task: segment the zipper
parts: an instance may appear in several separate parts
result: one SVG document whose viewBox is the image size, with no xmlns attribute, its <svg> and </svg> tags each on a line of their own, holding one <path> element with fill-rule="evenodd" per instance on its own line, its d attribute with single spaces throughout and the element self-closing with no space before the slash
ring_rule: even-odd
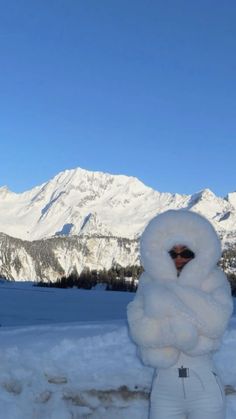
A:
<svg viewBox="0 0 236 419">
<path fill-rule="evenodd" d="M 186 400 L 186 393 L 184 381 L 184 380 L 183 376 L 181 379 L 182 381 L 182 385 L 184 397 Z"/>
<path fill-rule="evenodd" d="M 219 382 L 218 376 L 213 370 L 212 373 L 214 375 L 215 379 L 216 382 L 221 394 L 222 399 L 224 402 L 224 398 L 225 396 L 223 392 L 223 391 Z"/>
<path fill-rule="evenodd" d="M 156 385 L 155 386 L 158 384 L 160 376 L 160 372 L 157 368 L 156 370 L 153 377 L 152 386 Z"/>
</svg>

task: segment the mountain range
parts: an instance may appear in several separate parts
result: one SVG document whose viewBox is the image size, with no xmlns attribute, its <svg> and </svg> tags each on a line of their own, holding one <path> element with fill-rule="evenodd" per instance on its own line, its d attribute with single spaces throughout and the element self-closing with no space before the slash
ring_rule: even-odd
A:
<svg viewBox="0 0 236 419">
<path fill-rule="evenodd" d="M 74 268 L 78 273 L 85 267 L 96 269 L 108 268 L 117 262 L 122 266 L 139 263 L 138 246 L 138 239 L 148 221 L 155 215 L 168 209 L 186 208 L 204 215 L 211 221 L 222 239 L 223 247 L 233 246 L 236 241 L 236 192 L 229 193 L 225 198 L 218 197 L 208 188 L 191 195 L 184 195 L 159 192 L 145 185 L 141 181 L 134 177 L 97 172 L 92 172 L 79 168 L 58 173 L 54 178 L 43 184 L 23 193 L 13 193 L 5 186 L 0 188 L 0 274 L 11 279 L 37 279 L 54 280 L 62 274 L 69 274 Z"/>
</svg>

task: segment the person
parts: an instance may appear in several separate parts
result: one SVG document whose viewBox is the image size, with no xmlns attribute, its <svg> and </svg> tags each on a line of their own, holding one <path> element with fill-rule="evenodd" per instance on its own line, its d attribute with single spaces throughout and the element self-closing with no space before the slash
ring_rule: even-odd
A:
<svg viewBox="0 0 236 419">
<path fill-rule="evenodd" d="M 155 368 L 151 390 L 149 419 L 225 419 L 225 395 L 222 383 L 212 357 L 213 353 L 219 348 L 221 339 L 233 310 L 230 286 L 225 275 L 217 265 L 221 255 L 220 241 L 211 223 L 204 217 L 191 211 L 182 210 L 169 210 L 153 218 L 146 227 L 141 237 L 140 250 L 144 271 L 140 278 L 137 292 L 133 301 L 128 305 L 127 312 L 130 335 L 138 348 L 138 353 L 144 364 Z"/>
</svg>

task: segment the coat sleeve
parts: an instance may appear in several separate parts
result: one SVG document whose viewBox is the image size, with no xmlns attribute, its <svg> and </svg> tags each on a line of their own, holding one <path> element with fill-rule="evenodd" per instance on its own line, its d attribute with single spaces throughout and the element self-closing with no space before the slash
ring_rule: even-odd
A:
<svg viewBox="0 0 236 419">
<path fill-rule="evenodd" d="M 197 326 L 199 333 L 209 338 L 216 339 L 221 337 L 225 330 L 233 309 L 233 303 L 229 284 L 223 273 L 215 272 L 216 278 L 216 286 L 211 288 L 207 292 L 201 289 L 197 289 L 189 286 L 178 284 L 174 284 L 172 287 L 174 293 L 187 307 L 191 308 L 192 313 L 191 316 L 191 321 Z M 212 281 L 214 284 L 214 278 L 212 273 Z"/>
<path fill-rule="evenodd" d="M 134 342 L 139 346 L 149 348 L 163 347 L 171 345 L 173 342 L 173 334 L 171 330 L 168 317 L 164 317 L 160 319 L 154 318 L 149 316 L 145 313 L 144 306 L 144 298 L 142 286 L 140 282 L 138 290 L 133 301 L 128 304 L 127 311 L 127 315 L 129 327 L 130 334 Z"/>
<path fill-rule="evenodd" d="M 188 309 L 185 310 L 185 315 L 183 315 L 184 305 L 180 300 L 166 289 L 164 293 L 162 288 L 154 286 L 149 287 L 148 281 L 140 279 L 139 287 L 134 300 L 128 306 L 127 312 L 130 334 L 135 343 L 141 347 L 148 348 L 162 348 L 171 347 L 184 350 L 193 348 L 198 338 L 197 329 L 189 319 L 189 315 L 187 313 Z"/>
</svg>

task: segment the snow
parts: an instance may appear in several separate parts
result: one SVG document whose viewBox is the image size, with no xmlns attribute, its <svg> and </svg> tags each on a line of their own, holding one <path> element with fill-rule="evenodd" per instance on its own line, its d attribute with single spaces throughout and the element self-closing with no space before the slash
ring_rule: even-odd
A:
<svg viewBox="0 0 236 419">
<path fill-rule="evenodd" d="M 142 365 L 136 354 L 136 348 L 129 338 L 126 321 L 126 305 L 135 297 L 132 293 L 78 290 L 78 289 L 65 290 L 34 287 L 31 283 L 13 283 L 1 282 L 0 287 L 0 315 L 2 326 L 0 330 L 0 353 L 1 357 L 0 370 L 0 411 L 4 419 L 76 419 L 80 418 L 103 419 L 148 419 L 148 400 L 153 370 Z M 225 385 L 229 385 L 236 388 L 236 365 L 234 361 L 236 348 L 236 317 L 233 317 L 224 338 L 221 350 L 214 356 Z M 236 407 L 236 394 L 227 395 L 227 419 L 235 419 Z"/>
<path fill-rule="evenodd" d="M 133 298 L 133 294 L 127 293 L 122 293 L 122 299 L 119 292 L 109 292 L 95 291 L 91 292 L 81 289 L 66 289 L 46 288 L 33 286 L 32 283 L 10 282 L 3 282 L 0 286 L 0 322 L 2 326 L 22 326 L 50 324 L 67 322 L 86 321 L 110 321 L 124 319 L 126 307 L 129 301 Z"/>
<path fill-rule="evenodd" d="M 94 234 L 115 236 L 133 239 L 140 235 L 148 221 L 157 214 L 171 208 L 188 208 L 201 213 L 211 220 L 217 229 L 226 234 L 235 229 L 236 214 L 235 209 L 235 193 L 228 194 L 228 198 L 217 197 L 209 188 L 192 195 L 184 195 L 158 192 L 147 186 L 134 177 L 97 172 L 77 168 L 62 172 L 47 182 L 21 194 L 17 194 L 10 191 L 5 187 L 0 188 L 0 231 L 13 237 L 31 241 L 53 236 L 62 231 L 65 235 Z M 233 213 L 230 219 L 221 224 L 220 219 L 227 212 Z M 70 226 L 69 230 L 64 227 Z"/>
<path fill-rule="evenodd" d="M 145 185 L 136 178 L 127 176 L 88 171 L 80 168 L 63 171 L 47 182 L 23 193 L 17 194 L 10 191 L 5 187 L 0 188 L 0 265 L 2 259 L 2 266 L 1 275 L 16 280 L 27 278 L 34 280 L 46 279 L 55 281 L 63 272 L 67 277 L 75 267 L 79 274 L 84 268 L 97 269 L 108 269 L 116 263 L 122 266 L 133 265 L 139 263 L 139 258 L 137 240 L 148 222 L 152 218 L 157 214 L 169 209 L 186 208 L 204 215 L 209 219 L 220 234 L 225 248 L 236 242 L 236 218 L 235 199 L 236 193 L 229 194 L 227 198 L 217 197 L 209 188 L 192 195 L 184 195 L 158 192 Z M 41 252 L 32 254 L 32 240 L 40 240 L 33 244 L 39 247 L 50 246 L 50 252 L 49 265 L 45 264 L 45 255 L 41 259 Z M 127 249 L 123 239 L 130 239 Z M 77 241 L 76 248 L 72 245 Z"/>
<path fill-rule="evenodd" d="M 236 210 L 236 192 L 231 192 L 233 193 L 229 193 L 226 198 L 226 199 Z"/>
</svg>

